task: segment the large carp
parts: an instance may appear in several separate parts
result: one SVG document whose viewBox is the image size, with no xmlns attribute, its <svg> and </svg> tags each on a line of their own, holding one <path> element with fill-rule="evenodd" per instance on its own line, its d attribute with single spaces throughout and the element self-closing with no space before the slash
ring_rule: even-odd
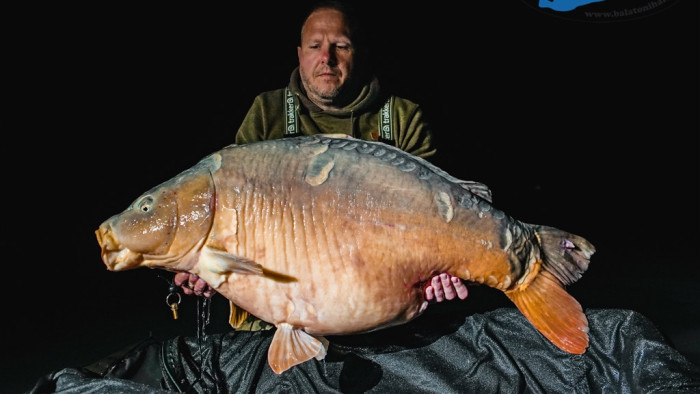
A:
<svg viewBox="0 0 700 394">
<path fill-rule="evenodd" d="M 588 346 L 587 320 L 579 303 L 563 288 L 582 276 L 595 249 L 586 239 L 551 227 L 522 223 L 492 205 L 490 189 L 480 183 L 460 180 L 422 159 L 385 144 L 346 137 L 316 135 L 229 146 L 202 159 L 199 163 L 141 195 L 125 210 L 102 223 L 96 233 L 104 263 L 112 271 L 146 267 L 197 274 L 232 303 L 231 325 L 236 326 L 247 312 L 275 325 L 276 330 L 268 352 L 268 363 L 277 374 L 314 357 L 323 359 L 328 343 L 323 336 L 362 333 L 405 323 L 419 316 L 425 310 L 424 285 L 435 274 L 444 272 L 503 291 L 539 332 L 563 351 L 581 355 Z"/>
</svg>

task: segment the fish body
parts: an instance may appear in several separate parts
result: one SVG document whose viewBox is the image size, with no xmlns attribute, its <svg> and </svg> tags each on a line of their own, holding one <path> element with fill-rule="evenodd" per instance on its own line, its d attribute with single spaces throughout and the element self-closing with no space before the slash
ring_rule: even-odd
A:
<svg viewBox="0 0 700 394">
<path fill-rule="evenodd" d="M 269 364 L 277 374 L 311 358 L 324 358 L 327 342 L 322 336 L 362 333 L 406 323 L 425 311 L 424 286 L 433 275 L 444 272 L 503 291 L 544 336 L 563 351 L 580 354 L 588 347 L 587 321 L 579 303 L 563 289 L 578 279 L 587 268 L 595 247 L 582 237 L 553 228 L 520 222 L 492 205 L 490 190 L 482 183 L 460 180 L 422 159 L 385 144 L 338 136 L 315 135 L 228 146 L 206 157 L 192 167 L 141 195 L 124 211 L 104 221 L 96 231 L 103 261 L 110 271 L 147 267 L 195 273 L 231 302 L 234 327 L 248 312 L 274 325 L 277 329 L 268 353 Z"/>
</svg>

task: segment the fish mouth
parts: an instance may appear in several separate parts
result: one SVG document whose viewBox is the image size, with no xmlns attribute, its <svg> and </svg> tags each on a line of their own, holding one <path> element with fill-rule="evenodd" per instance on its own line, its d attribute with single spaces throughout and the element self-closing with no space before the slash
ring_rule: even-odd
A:
<svg viewBox="0 0 700 394">
<path fill-rule="evenodd" d="M 101 257 L 108 270 L 113 271 L 120 271 L 138 267 L 143 260 L 143 254 L 134 252 L 127 248 L 124 248 L 115 238 L 110 226 L 103 224 L 95 232 L 99 244 L 101 248 Z"/>
</svg>

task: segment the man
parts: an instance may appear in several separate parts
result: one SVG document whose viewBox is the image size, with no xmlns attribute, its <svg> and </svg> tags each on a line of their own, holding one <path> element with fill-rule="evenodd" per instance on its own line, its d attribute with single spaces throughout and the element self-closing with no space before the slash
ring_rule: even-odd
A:
<svg viewBox="0 0 700 394">
<path fill-rule="evenodd" d="M 700 370 L 667 344 L 651 322 L 634 312 L 617 310 L 590 310 L 586 312 L 590 325 L 591 345 L 583 355 L 568 354 L 552 347 L 517 310 L 510 308 L 479 314 L 443 314 L 367 334 L 333 338 L 324 360 L 310 360 L 277 375 L 267 366 L 266 355 L 273 334 L 269 330 L 257 329 L 194 338 L 180 337 L 162 342 L 147 340 L 124 353 L 104 359 L 80 370 L 69 368 L 50 374 L 36 384 L 31 393 L 60 392 L 207 392 L 543 392 L 696 392 L 700 387 Z M 376 81 L 361 62 L 363 38 L 349 11 L 334 2 L 314 7 L 303 24 L 298 54 L 299 66 L 292 74 L 289 87 L 263 93 L 256 97 L 236 136 L 239 144 L 301 134 L 342 133 L 369 140 L 383 140 L 416 155 L 427 158 L 435 154 L 430 131 L 419 106 L 407 100 L 382 94 Z M 459 278 L 442 274 L 432 278 L 425 291 L 426 302 L 467 297 L 467 289 Z M 185 293 L 210 297 L 216 292 L 194 275 L 178 272 L 174 281 Z"/>
<path fill-rule="evenodd" d="M 421 107 L 409 100 L 383 92 L 376 77 L 372 72 L 367 36 L 353 10 L 348 5 L 334 1 L 324 1 L 313 6 L 302 25 L 300 41 L 297 51 L 299 66 L 293 70 L 287 87 L 262 93 L 255 98 L 235 137 L 235 143 L 240 144 L 299 135 L 324 134 L 344 134 L 367 140 L 383 141 L 422 158 L 429 159 L 436 153 L 431 130 L 423 115 Z M 432 278 L 425 288 L 426 302 L 467 298 L 468 289 L 460 279 L 443 273 Z M 210 297 L 216 292 L 197 276 L 187 273 L 177 273 L 175 283 L 183 288 L 184 293 Z"/>
</svg>

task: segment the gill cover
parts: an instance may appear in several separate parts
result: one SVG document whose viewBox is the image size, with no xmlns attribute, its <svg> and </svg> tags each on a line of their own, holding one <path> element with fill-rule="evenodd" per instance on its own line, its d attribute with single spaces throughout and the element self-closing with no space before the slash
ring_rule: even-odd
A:
<svg viewBox="0 0 700 394">
<path fill-rule="evenodd" d="M 97 231 L 97 237 L 102 249 L 103 260 L 110 270 L 121 270 L 150 265 L 155 261 L 161 264 L 170 260 L 174 263 L 204 241 L 212 227 L 215 199 L 215 188 L 211 173 L 210 163 L 217 161 L 215 157 L 208 157 L 198 164 L 143 194 L 132 203 L 127 209 L 104 222 Z"/>
</svg>

